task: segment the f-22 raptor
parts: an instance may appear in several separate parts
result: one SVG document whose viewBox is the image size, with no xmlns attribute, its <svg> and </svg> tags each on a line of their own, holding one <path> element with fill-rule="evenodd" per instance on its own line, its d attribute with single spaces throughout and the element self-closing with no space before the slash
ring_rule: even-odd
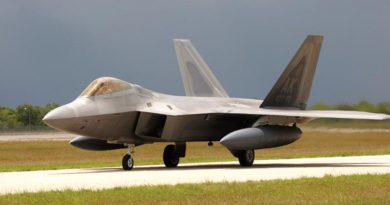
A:
<svg viewBox="0 0 390 205">
<path fill-rule="evenodd" d="M 384 114 L 352 111 L 330 111 L 306 110 L 309 96 L 323 40 L 322 36 L 308 35 L 273 87 L 264 100 L 234 98 L 230 97 L 211 71 L 205 62 L 189 40 L 178 39 L 174 40 L 174 44 L 185 89 L 186 96 L 176 96 L 159 93 L 144 88 L 112 77 L 104 77 L 94 80 L 74 101 L 53 110 L 46 115 L 42 120 L 52 128 L 79 135 L 69 143 L 79 148 L 90 150 L 107 150 L 128 148 L 128 152 L 122 159 L 123 170 L 132 170 L 134 163 L 132 155 L 135 147 L 148 143 L 169 142 L 163 153 L 163 160 L 166 167 L 176 167 L 180 159 L 186 156 L 186 142 L 202 141 L 209 142 L 218 141 L 224 146 L 238 159 L 241 166 L 251 166 L 255 158 L 254 150 L 281 146 L 289 144 L 299 139 L 302 133 L 298 125 L 312 120 L 316 118 L 334 118 L 379 120 L 390 119 L 389 115 Z"/>
</svg>

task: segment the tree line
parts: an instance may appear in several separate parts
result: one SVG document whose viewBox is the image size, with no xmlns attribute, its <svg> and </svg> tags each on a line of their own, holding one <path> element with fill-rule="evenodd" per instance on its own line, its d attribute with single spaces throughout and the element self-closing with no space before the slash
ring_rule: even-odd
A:
<svg viewBox="0 0 390 205">
<path fill-rule="evenodd" d="M 316 110 L 345 110 L 362 111 L 380 113 L 390 114 L 390 102 L 384 102 L 375 104 L 364 100 L 354 104 L 349 104 L 345 103 L 333 105 L 329 105 L 324 103 L 317 103 L 312 106 L 311 109 Z"/>
<path fill-rule="evenodd" d="M 24 104 L 20 105 L 15 108 L 5 107 L 0 106 L 0 130 L 8 130 L 24 128 L 42 128 L 46 127 L 42 120 L 43 117 L 51 110 L 59 106 L 59 104 L 55 103 L 50 103 L 45 106 L 36 106 L 29 104 Z"/>
</svg>

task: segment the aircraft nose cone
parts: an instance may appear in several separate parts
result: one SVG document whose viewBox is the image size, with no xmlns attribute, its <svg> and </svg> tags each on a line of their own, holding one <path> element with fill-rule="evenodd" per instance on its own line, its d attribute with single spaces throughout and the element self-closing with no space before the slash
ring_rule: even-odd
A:
<svg viewBox="0 0 390 205">
<path fill-rule="evenodd" d="M 64 105 L 53 110 L 46 114 L 43 119 L 42 119 L 44 123 L 52 127 L 57 128 L 59 128 L 54 124 L 57 124 L 56 121 L 60 121 L 60 120 L 72 118 L 76 116 L 74 110 L 71 108 L 65 105 Z"/>
</svg>

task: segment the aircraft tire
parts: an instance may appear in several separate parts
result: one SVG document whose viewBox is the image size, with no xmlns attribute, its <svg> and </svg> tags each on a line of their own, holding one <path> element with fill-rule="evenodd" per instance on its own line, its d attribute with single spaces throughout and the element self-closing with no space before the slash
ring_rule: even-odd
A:
<svg viewBox="0 0 390 205">
<path fill-rule="evenodd" d="M 122 166 L 124 170 L 131 170 L 133 167 L 134 163 L 133 158 L 130 154 L 127 154 L 123 156 L 122 162 Z"/>
<path fill-rule="evenodd" d="M 238 151 L 237 155 L 239 160 L 240 165 L 246 167 L 252 166 L 255 158 L 255 153 L 253 149 L 251 150 L 246 150 Z"/>
<path fill-rule="evenodd" d="M 163 156 L 163 160 L 166 167 L 170 168 L 171 167 L 177 167 L 177 166 L 179 163 L 180 158 L 177 152 L 176 153 L 176 149 L 175 145 L 167 145 L 164 150 Z"/>
</svg>

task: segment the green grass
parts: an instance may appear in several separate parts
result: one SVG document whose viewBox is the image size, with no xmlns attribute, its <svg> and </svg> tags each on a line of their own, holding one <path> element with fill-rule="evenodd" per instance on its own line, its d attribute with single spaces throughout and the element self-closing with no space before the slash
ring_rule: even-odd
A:
<svg viewBox="0 0 390 205">
<path fill-rule="evenodd" d="M 0 171 L 20 171 L 50 169 L 80 168 L 89 167 L 117 166 L 121 166 L 121 159 L 126 150 L 106 151 L 102 152 L 86 151 L 75 148 L 64 141 L 28 141 L 24 142 L 0 142 Z M 292 144 L 277 148 L 256 150 L 256 159 L 298 158 L 304 157 L 341 156 L 364 155 L 390 154 L 390 132 L 356 133 L 337 133 L 315 132 L 305 132 L 300 140 Z M 208 147 L 206 142 L 188 143 L 186 158 L 182 159 L 180 163 L 193 162 L 234 161 L 236 160 L 226 148 L 217 143 L 213 147 Z M 135 165 L 158 164 L 162 164 L 162 156 L 163 150 L 166 144 L 162 143 L 155 143 L 157 144 L 145 145 L 135 148 Z"/>
<path fill-rule="evenodd" d="M 279 180 L 237 183 L 216 183 L 171 185 L 159 186 L 148 186 L 124 188 L 118 188 L 96 191 L 87 190 L 77 191 L 60 191 L 33 193 L 26 193 L 0 196 L 0 204 L 5 204 L 9 205 L 18 204 L 128 204 L 207 204 L 390 204 L 390 174 L 385 175 L 358 175 L 333 177 L 329 176 L 322 178 L 307 178 L 291 180 Z"/>
</svg>

